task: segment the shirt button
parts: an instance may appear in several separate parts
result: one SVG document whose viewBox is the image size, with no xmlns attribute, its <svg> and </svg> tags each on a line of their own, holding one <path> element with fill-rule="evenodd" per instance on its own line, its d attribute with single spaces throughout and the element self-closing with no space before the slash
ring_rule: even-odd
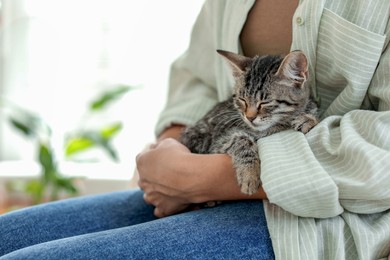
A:
<svg viewBox="0 0 390 260">
<path fill-rule="evenodd" d="M 296 19 L 296 23 L 299 25 L 303 25 L 304 23 L 304 19 L 301 17 L 297 17 Z"/>
</svg>

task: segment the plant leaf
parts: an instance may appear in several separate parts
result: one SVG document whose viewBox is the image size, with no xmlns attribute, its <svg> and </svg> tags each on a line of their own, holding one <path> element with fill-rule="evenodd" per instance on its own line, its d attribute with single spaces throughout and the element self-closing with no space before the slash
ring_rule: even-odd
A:
<svg viewBox="0 0 390 260">
<path fill-rule="evenodd" d="M 43 169 L 51 170 L 54 168 L 53 165 L 53 158 L 51 149 L 46 145 L 42 143 L 40 143 L 39 146 L 39 160 L 40 164 L 45 168 Z"/>
<path fill-rule="evenodd" d="M 103 149 L 114 161 L 118 161 L 117 151 L 111 146 L 110 141 L 111 137 L 115 135 L 122 127 L 122 123 L 116 123 L 100 130 L 87 131 L 81 133 L 77 136 L 70 139 L 67 143 L 66 151 L 66 155 L 69 156 L 79 152 L 81 152 L 93 147 L 97 147 Z"/>
<path fill-rule="evenodd" d="M 122 85 L 115 88 L 107 91 L 103 93 L 96 99 L 91 103 L 90 108 L 92 110 L 100 110 L 104 108 L 109 103 L 117 99 L 132 89 L 133 89 L 133 87 Z"/>
<path fill-rule="evenodd" d="M 116 134 L 122 129 L 122 123 L 120 122 L 118 122 L 111 125 L 105 127 L 100 130 L 100 134 L 101 136 L 104 140 L 108 140 Z"/>
<path fill-rule="evenodd" d="M 9 120 L 12 126 L 13 126 L 21 132 L 26 136 L 31 137 L 35 135 L 35 132 L 33 128 L 25 123 L 22 122 L 17 119 L 10 117 Z"/>
<path fill-rule="evenodd" d="M 51 135 L 51 129 L 47 123 L 40 117 L 32 112 L 25 109 L 19 107 L 15 107 L 13 111 L 13 115 L 9 116 L 9 120 L 12 126 L 22 132 L 25 136 L 30 137 L 49 136 Z"/>
<path fill-rule="evenodd" d="M 119 162 L 119 159 L 115 150 L 111 145 L 109 142 L 104 141 L 100 143 L 101 147 L 104 149 L 111 158 L 113 160 L 117 162 L 118 160 Z"/>
<path fill-rule="evenodd" d="M 95 139 L 94 141 L 93 139 L 86 137 L 88 136 L 78 136 L 72 138 L 67 141 L 65 149 L 65 154 L 66 156 L 70 156 L 74 154 L 88 149 L 96 145 Z"/>
<path fill-rule="evenodd" d="M 55 179 L 58 172 L 57 167 L 57 166 L 54 161 L 53 151 L 45 144 L 40 142 L 39 147 L 39 153 L 38 151 L 39 157 L 39 161 L 43 171 L 43 180 L 46 182 L 50 182 L 50 180 L 54 180 Z"/>
<path fill-rule="evenodd" d="M 45 188 L 44 184 L 40 181 L 36 180 L 31 180 L 33 181 L 30 181 L 26 184 L 25 189 L 26 193 L 30 194 L 32 196 L 34 205 L 35 204 L 37 204 L 43 201 L 44 194 Z"/>
<path fill-rule="evenodd" d="M 74 179 L 72 178 L 68 178 L 58 177 L 56 181 L 56 185 L 64 190 L 69 194 L 74 195 L 78 194 L 78 190 L 76 186 L 73 183 Z"/>
</svg>

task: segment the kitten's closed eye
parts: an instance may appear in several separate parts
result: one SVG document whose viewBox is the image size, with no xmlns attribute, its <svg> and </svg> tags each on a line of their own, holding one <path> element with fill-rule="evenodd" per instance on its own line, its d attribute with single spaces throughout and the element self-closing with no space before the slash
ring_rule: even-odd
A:
<svg viewBox="0 0 390 260">
<path fill-rule="evenodd" d="M 248 106 L 247 101 L 246 100 L 242 98 L 238 98 L 239 101 L 243 107 L 244 108 L 246 109 Z"/>
<path fill-rule="evenodd" d="M 278 104 L 283 104 L 289 106 L 295 106 L 298 104 L 294 103 L 290 102 L 291 101 L 283 100 L 276 100 L 276 102 L 280 103 Z"/>
<path fill-rule="evenodd" d="M 267 103 L 263 105 L 261 110 L 258 111 L 263 112 L 268 112 L 266 113 L 273 112 L 271 111 L 279 107 L 279 104 L 276 102 L 267 102 Z"/>
<path fill-rule="evenodd" d="M 257 107 L 259 111 L 262 107 L 266 106 L 272 102 L 270 101 L 262 101 L 260 102 L 259 102 L 257 106 Z"/>
</svg>

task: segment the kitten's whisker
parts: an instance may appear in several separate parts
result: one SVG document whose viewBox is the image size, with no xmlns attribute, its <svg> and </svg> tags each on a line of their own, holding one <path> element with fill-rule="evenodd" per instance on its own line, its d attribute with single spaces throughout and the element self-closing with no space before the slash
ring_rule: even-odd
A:
<svg viewBox="0 0 390 260">
<path fill-rule="evenodd" d="M 223 124 L 220 125 L 223 126 L 225 128 L 230 128 L 236 124 L 237 119 L 236 118 L 232 118 L 227 121 L 224 121 Z"/>
<path fill-rule="evenodd" d="M 233 118 L 227 122 L 226 122 L 225 126 L 227 127 L 225 128 L 231 128 L 236 126 L 237 127 L 242 125 L 242 122 L 243 124 L 242 118 L 238 117 L 237 118 Z"/>
</svg>

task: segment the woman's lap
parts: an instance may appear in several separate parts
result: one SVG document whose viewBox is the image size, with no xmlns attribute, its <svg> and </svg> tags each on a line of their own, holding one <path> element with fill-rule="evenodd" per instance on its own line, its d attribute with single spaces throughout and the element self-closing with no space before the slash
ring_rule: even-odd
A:
<svg viewBox="0 0 390 260">
<path fill-rule="evenodd" d="M 143 202 L 142 192 L 135 190 L 63 201 L 26 210 L 28 214 L 24 210 L 0 217 L 0 254 L 15 251 L 5 256 L 18 259 L 97 259 L 174 259 L 189 258 L 210 259 L 223 258 L 268 259 L 272 258 L 272 248 L 266 224 L 262 203 L 258 201 L 235 202 L 222 204 L 217 207 L 180 214 L 165 218 L 157 219 L 153 216 L 153 208 Z"/>
</svg>

